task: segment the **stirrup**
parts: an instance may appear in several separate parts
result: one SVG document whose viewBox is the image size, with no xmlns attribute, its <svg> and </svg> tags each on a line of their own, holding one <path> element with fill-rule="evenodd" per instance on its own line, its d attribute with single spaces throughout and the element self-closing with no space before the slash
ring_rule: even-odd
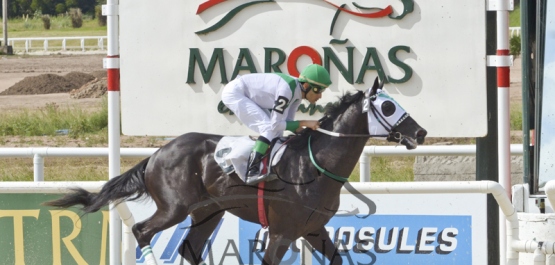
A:
<svg viewBox="0 0 555 265">
<path fill-rule="evenodd" d="M 245 182 L 248 185 L 253 185 L 263 181 L 268 182 L 277 179 L 277 175 L 275 174 L 261 174 L 257 176 L 247 176 L 247 178 Z"/>
</svg>

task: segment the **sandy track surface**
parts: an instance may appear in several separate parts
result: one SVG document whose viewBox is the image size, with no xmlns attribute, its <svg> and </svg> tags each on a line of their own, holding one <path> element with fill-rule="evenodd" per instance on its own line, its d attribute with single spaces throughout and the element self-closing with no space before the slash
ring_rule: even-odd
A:
<svg viewBox="0 0 555 265">
<path fill-rule="evenodd" d="M 34 56 L 30 55 L 14 56 L 4 56 L 0 57 L 0 92 L 5 90 L 27 77 L 36 76 L 51 73 L 51 74 L 64 75 L 73 72 L 77 72 L 90 73 L 104 70 L 102 61 L 107 55 L 99 54 L 81 54 L 79 55 L 46 55 Z M 36 108 L 43 107 L 48 103 L 55 103 L 60 106 L 77 106 L 85 108 L 93 108 L 98 106 L 100 99 L 89 98 L 85 99 L 71 99 L 68 93 L 57 93 L 55 94 L 29 95 L 20 95 L 0 96 L 0 111 L 4 110 L 27 108 Z"/>
</svg>

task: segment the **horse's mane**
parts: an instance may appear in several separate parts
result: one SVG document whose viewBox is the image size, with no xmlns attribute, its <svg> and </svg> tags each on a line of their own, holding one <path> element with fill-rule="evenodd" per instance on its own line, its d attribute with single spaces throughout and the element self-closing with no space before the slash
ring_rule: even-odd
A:
<svg viewBox="0 0 555 265">
<path fill-rule="evenodd" d="M 333 124 L 336 119 L 342 114 L 353 104 L 360 101 L 363 97 L 364 93 L 362 91 L 358 91 L 354 93 L 348 93 L 344 95 L 336 102 L 326 106 L 324 116 L 321 120 L 321 128 L 326 130 L 333 131 Z M 295 150 L 299 150 L 307 147 L 307 144 L 309 136 L 312 136 L 312 140 L 315 140 L 320 137 L 322 133 L 308 129 L 304 129 L 301 133 L 290 136 L 287 142 L 289 147 Z"/>
</svg>

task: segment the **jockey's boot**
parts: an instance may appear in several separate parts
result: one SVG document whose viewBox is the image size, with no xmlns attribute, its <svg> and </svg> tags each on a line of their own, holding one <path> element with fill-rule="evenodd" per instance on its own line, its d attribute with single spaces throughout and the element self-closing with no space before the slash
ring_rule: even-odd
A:
<svg viewBox="0 0 555 265">
<path fill-rule="evenodd" d="M 269 142 L 265 137 L 259 136 L 251 153 L 249 157 L 247 168 L 246 180 L 246 184 L 251 185 L 256 184 L 260 182 L 265 180 L 269 176 L 266 174 L 261 174 L 261 170 L 260 166 L 262 161 L 262 159 L 267 150 L 269 146 Z"/>
</svg>

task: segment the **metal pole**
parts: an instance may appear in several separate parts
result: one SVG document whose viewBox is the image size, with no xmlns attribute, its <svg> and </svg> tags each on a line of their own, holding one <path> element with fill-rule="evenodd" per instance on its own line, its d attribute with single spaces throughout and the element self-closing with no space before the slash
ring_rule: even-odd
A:
<svg viewBox="0 0 555 265">
<path fill-rule="evenodd" d="M 119 60 L 119 0 L 108 0 L 106 5 L 102 6 L 103 15 L 107 15 L 107 32 L 108 38 L 107 57 L 104 61 L 104 66 L 107 70 L 108 110 L 108 123 L 109 175 L 110 179 L 120 175 L 120 103 Z M 117 265 L 135 261 L 122 260 L 120 249 L 122 241 L 122 222 L 118 212 L 127 207 L 124 202 L 116 208 L 112 203 L 110 206 L 110 225 L 109 229 L 110 241 L 110 265 Z"/>
<path fill-rule="evenodd" d="M 497 66 L 498 107 L 498 128 L 499 182 L 505 189 L 510 199 L 511 197 L 510 154 L 510 119 L 509 108 L 510 70 L 510 66 L 512 63 L 512 56 L 510 56 L 509 45 L 509 29 L 508 25 L 509 15 L 508 10 L 497 11 L 497 55 L 500 61 L 505 61 Z"/>
<path fill-rule="evenodd" d="M 510 66 L 512 63 L 512 56 L 509 56 L 509 38 L 508 19 L 509 15 L 508 10 L 498 10 L 497 15 L 497 56 L 506 58 L 506 65 L 497 65 L 498 107 L 498 130 L 499 182 L 506 192 L 510 199 L 512 194 L 511 190 L 510 147 L 510 116 L 509 105 L 510 100 L 509 96 L 510 92 Z M 505 264 L 504 257 L 507 252 L 507 238 L 505 233 L 506 225 L 504 218 L 499 216 L 500 245 L 501 265 Z"/>
<path fill-rule="evenodd" d="M 497 106 L 496 73 L 496 69 L 492 67 L 486 67 L 487 98 L 488 124 L 488 134 L 484 137 L 476 138 L 476 180 L 485 180 L 498 181 L 497 127 Z M 488 256 L 488 264 L 500 264 L 499 241 L 499 208 L 492 196 L 488 194 L 487 203 L 487 212 L 488 216 L 487 220 Z M 496 12 L 486 12 L 486 54 L 494 54 L 496 49 L 495 30 Z"/>
<path fill-rule="evenodd" d="M 523 160 L 524 172 L 523 183 L 529 184 L 529 189 L 532 193 L 534 192 L 532 183 L 533 175 L 533 154 L 534 142 L 531 138 L 531 133 L 534 128 L 534 98 L 532 93 L 534 92 L 533 71 L 533 64 L 531 54 L 531 47 L 534 42 L 535 36 L 535 3 L 532 1 L 521 1 L 520 5 L 521 11 L 521 44 L 522 84 L 522 117 L 523 145 L 524 151 Z"/>
<path fill-rule="evenodd" d="M 8 14 L 7 10 L 8 10 L 7 4 L 7 0 L 3 0 L 2 9 L 3 27 L 3 37 L 5 50 L 7 51 L 8 41 L 7 25 L 8 19 Z"/>
</svg>

